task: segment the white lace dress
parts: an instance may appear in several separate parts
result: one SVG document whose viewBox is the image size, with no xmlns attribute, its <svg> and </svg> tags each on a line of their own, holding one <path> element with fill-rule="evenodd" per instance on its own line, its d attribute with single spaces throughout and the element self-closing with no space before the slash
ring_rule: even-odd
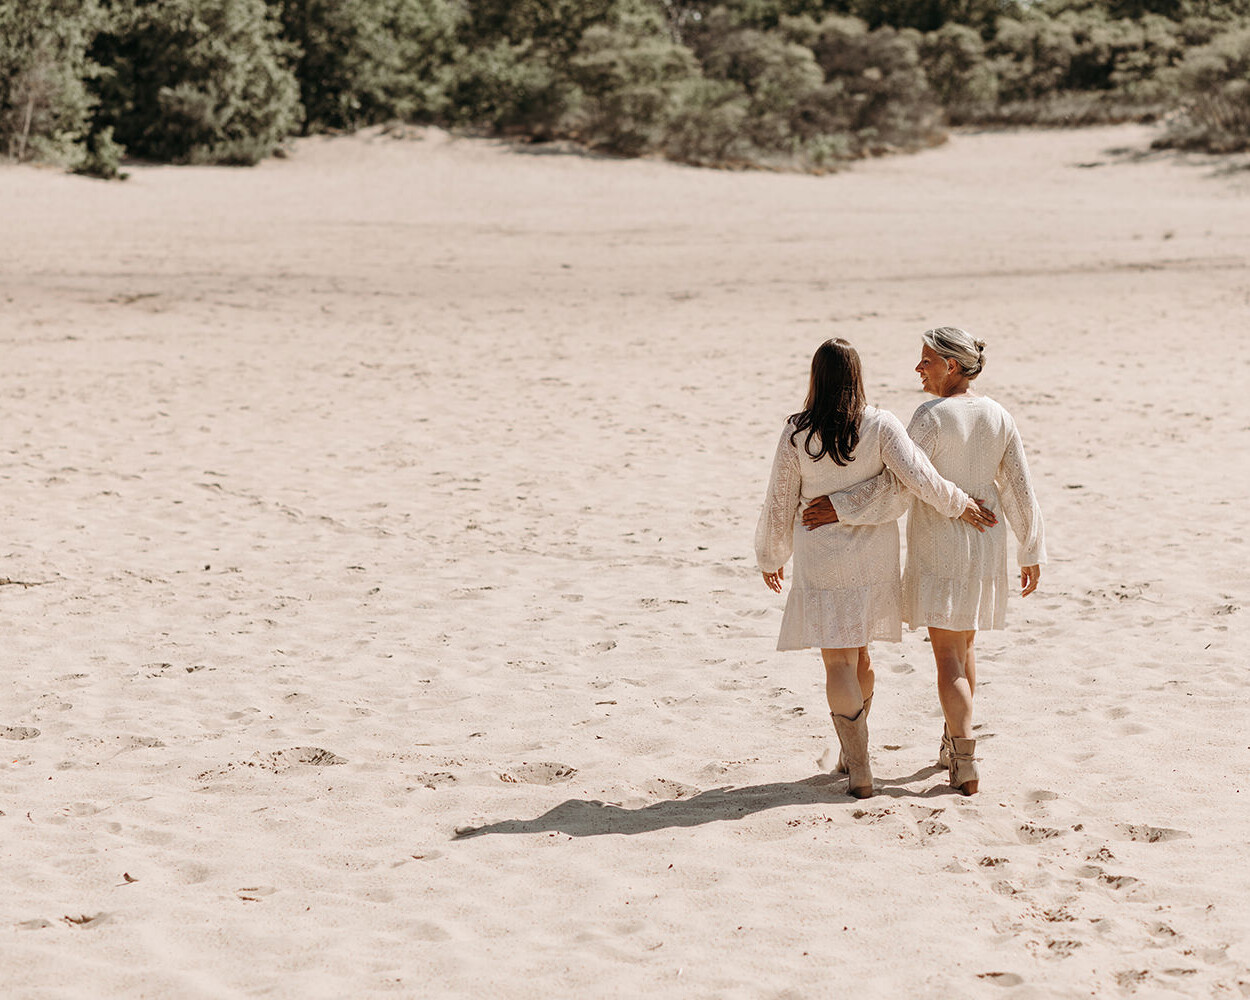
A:
<svg viewBox="0 0 1250 1000">
<path fill-rule="evenodd" d="M 930 626 L 951 630 L 1000 629 L 1005 626 L 1007 600 L 1010 589 L 1006 519 L 1017 539 L 1017 561 L 1021 567 L 1046 562 L 1042 515 L 1034 493 L 1021 439 L 1011 415 L 989 397 L 962 395 L 930 400 L 916 409 L 907 431 L 939 473 L 1001 516 L 998 525 L 981 533 L 968 524 L 942 516 L 925 505 L 908 500 L 907 483 L 887 472 L 875 480 L 829 496 L 840 519 L 850 524 L 873 524 L 897 514 L 901 506 L 911 503 L 907 529 L 907 558 L 903 581 L 902 617 L 911 627 Z"/>
<path fill-rule="evenodd" d="M 809 531 L 801 524 L 801 510 L 811 500 L 876 478 L 888 470 L 934 508 L 934 518 L 959 517 L 967 502 L 967 494 L 936 474 L 931 463 L 909 438 L 897 416 L 869 406 L 861 418 L 860 439 L 851 462 L 840 467 L 828 455 L 815 462 L 805 448 L 806 430 L 791 440 L 794 424 L 787 422 L 777 448 L 768 489 L 756 533 L 756 556 L 762 572 L 777 572 L 793 554 L 794 562 L 777 648 L 783 650 L 813 647 L 848 648 L 863 646 L 873 639 L 901 640 L 898 516 L 904 503 L 894 489 L 894 479 L 869 484 L 860 504 L 867 518 L 885 523 L 835 523 Z M 891 506 L 895 512 L 892 519 L 882 515 Z"/>
</svg>

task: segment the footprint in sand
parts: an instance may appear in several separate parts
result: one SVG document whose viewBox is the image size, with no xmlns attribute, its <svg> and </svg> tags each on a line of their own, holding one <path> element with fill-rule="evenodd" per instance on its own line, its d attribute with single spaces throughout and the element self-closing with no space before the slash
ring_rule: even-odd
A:
<svg viewBox="0 0 1250 1000">
<path fill-rule="evenodd" d="M 1191 838 L 1192 834 L 1183 830 L 1167 828 L 1158 828 L 1144 824 L 1117 824 L 1115 828 L 1131 841 L 1141 841 L 1150 843 Z"/>
<path fill-rule="evenodd" d="M 556 763 L 524 763 L 498 775 L 500 780 L 509 783 L 519 783 L 549 785 L 570 780 L 577 772 L 576 768 Z"/>
<path fill-rule="evenodd" d="M 431 772 L 418 774 L 413 776 L 420 786 L 431 789 L 435 789 L 441 786 L 455 783 L 457 779 L 454 773 L 445 771 L 439 772 Z"/>
<path fill-rule="evenodd" d="M 296 763 L 314 766 L 326 766 L 343 764 L 348 763 L 346 759 L 324 749 L 315 747 L 296 747 L 285 750 L 277 751 L 270 755 L 275 764 L 292 764 Z"/>
<path fill-rule="evenodd" d="M 32 727 L 16 726 L 0 726 L 0 738 L 12 740 L 23 740 L 35 738 L 40 735 L 40 730 Z"/>
<path fill-rule="evenodd" d="M 80 915 L 66 915 L 61 919 L 70 926 L 82 928 L 92 928 L 97 927 L 106 922 L 110 915 L 104 912 L 101 912 L 94 915 L 78 914 Z"/>
<path fill-rule="evenodd" d="M 1013 987 L 1021 985 L 1024 981 L 1022 977 L 1014 973 L 1006 972 L 986 972 L 978 974 L 977 978 L 1005 987 Z"/>
<path fill-rule="evenodd" d="M 699 794 L 701 790 L 699 788 L 668 779 L 656 778 L 643 783 L 640 789 L 648 795 L 668 800 L 688 798 Z"/>
<path fill-rule="evenodd" d="M 1028 844 L 1036 844 L 1060 836 L 1063 831 L 1030 823 L 1024 823 L 1018 827 L 1017 833 L 1021 841 Z"/>
</svg>

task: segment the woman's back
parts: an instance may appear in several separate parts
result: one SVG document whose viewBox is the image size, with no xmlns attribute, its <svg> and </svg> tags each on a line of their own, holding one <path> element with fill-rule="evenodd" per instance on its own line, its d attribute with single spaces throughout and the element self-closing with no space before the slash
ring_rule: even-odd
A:
<svg viewBox="0 0 1250 1000">
<path fill-rule="evenodd" d="M 1018 540 L 1019 565 L 1035 565 L 1045 559 L 1041 512 L 1034 497 L 1020 437 L 1010 413 L 989 397 L 960 394 L 931 400 L 916 408 L 908 433 L 929 456 L 937 472 L 1005 518 Z M 1009 588 L 1006 525 L 1002 522 L 980 534 L 962 523 L 938 517 L 923 505 L 913 503 L 907 529 L 908 559 L 903 582 L 904 619 L 915 628 L 922 625 L 958 631 L 1004 627 Z"/>
<path fill-rule="evenodd" d="M 866 406 L 860 419 L 859 440 L 848 463 L 840 466 L 827 454 L 819 459 L 814 459 L 805 446 L 807 431 L 801 431 L 794 437 L 802 483 L 801 494 L 804 503 L 817 497 L 846 489 L 864 480 L 877 476 L 885 469 L 881 450 L 882 426 L 885 420 L 897 418 L 872 406 Z M 817 433 L 812 440 L 812 450 L 820 451 L 820 438 Z"/>
<path fill-rule="evenodd" d="M 985 396 L 958 395 L 933 399 L 917 408 L 909 430 L 913 438 L 927 452 L 940 475 L 954 482 L 971 495 L 984 499 L 992 492 L 995 479 L 1014 432 L 1014 423 L 1010 415 L 1000 404 Z"/>
</svg>

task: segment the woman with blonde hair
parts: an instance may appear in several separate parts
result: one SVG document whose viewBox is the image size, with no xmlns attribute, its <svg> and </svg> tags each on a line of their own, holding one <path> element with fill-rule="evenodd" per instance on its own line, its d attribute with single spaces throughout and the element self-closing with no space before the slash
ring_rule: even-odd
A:
<svg viewBox="0 0 1250 1000">
<path fill-rule="evenodd" d="M 1005 529 L 996 527 L 977 533 L 921 504 L 911 503 L 907 529 L 907 558 L 903 581 L 902 618 L 912 627 L 927 627 L 937 670 L 937 688 L 946 723 L 938 762 L 948 767 L 950 784 L 967 796 L 980 789 L 972 722 L 977 671 L 974 647 L 977 630 L 1005 628 L 1008 591 L 1008 550 Z M 971 384 L 985 367 L 984 343 L 957 327 L 939 327 L 923 333 L 920 362 L 915 367 L 925 391 L 937 397 L 918 406 L 907 431 L 940 475 L 982 500 L 990 510 L 1004 514 L 1016 537 L 1022 596 L 1030 595 L 1038 586 L 1041 564 L 1046 561 L 1042 515 L 1034 493 L 1021 438 L 1011 414 L 997 402 L 974 391 Z M 813 502 L 804 512 L 803 522 L 809 529 L 832 523 L 876 523 L 906 502 L 905 483 L 887 471 L 873 481 Z"/>
<path fill-rule="evenodd" d="M 859 355 L 844 339 L 826 341 L 814 352 L 805 407 L 787 420 L 776 450 L 768 489 L 756 533 L 756 555 L 766 586 L 780 594 L 786 560 L 794 556 L 793 576 L 780 631 L 778 650 L 820 647 L 826 673 L 826 695 L 848 776 L 848 792 L 859 799 L 875 793 L 868 755 L 867 717 L 874 681 L 866 646 L 872 639 L 901 640 L 898 515 L 879 524 L 840 525 L 814 532 L 797 531 L 802 502 L 870 480 L 887 470 L 932 507 L 937 519 L 961 517 L 977 528 L 995 520 L 961 489 L 938 476 L 894 415 L 866 404 Z"/>
</svg>

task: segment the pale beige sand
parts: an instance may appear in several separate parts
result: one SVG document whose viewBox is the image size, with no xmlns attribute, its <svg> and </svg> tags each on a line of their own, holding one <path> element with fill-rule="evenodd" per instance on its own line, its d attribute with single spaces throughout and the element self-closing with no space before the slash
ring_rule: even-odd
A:
<svg viewBox="0 0 1250 1000">
<path fill-rule="evenodd" d="M 1152 133 L 1135 128 L 958 136 L 945 147 L 819 179 L 517 152 L 492 142 L 360 137 L 299 142 L 292 158 L 249 170 L 139 168 L 121 185 L 30 169 L 0 170 L 4 537 L 0 577 L 39 586 L 2 585 L 0 993 L 8 997 L 1009 997 L 1250 996 L 1250 708 L 1247 505 L 1250 500 L 1250 176 L 1233 161 L 1132 155 Z M 782 606 L 753 568 L 753 527 L 782 418 L 800 405 L 810 353 L 825 336 L 846 335 L 863 351 L 872 398 L 905 418 L 922 398 L 911 370 L 926 325 L 963 323 L 990 342 L 982 390 L 1008 405 L 1024 428 L 1053 555 L 1037 596 L 1013 603 L 1010 630 L 981 638 L 983 794 L 957 798 L 932 765 L 941 724 L 920 634 L 874 648 L 879 678 L 872 737 L 881 796 L 855 803 L 815 763 L 832 744 L 816 654 L 772 651 Z"/>
</svg>

